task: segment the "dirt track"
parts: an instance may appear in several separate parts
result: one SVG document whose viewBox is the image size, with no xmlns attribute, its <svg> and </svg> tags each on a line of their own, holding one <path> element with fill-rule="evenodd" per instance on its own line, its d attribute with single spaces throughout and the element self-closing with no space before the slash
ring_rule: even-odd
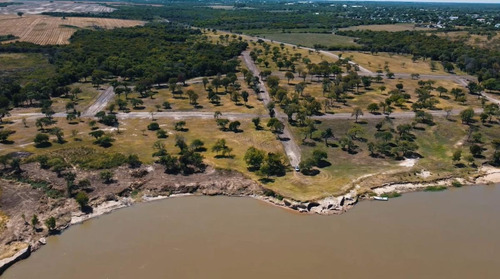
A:
<svg viewBox="0 0 500 279">
<path fill-rule="evenodd" d="M 281 122 L 285 124 L 285 127 L 282 134 L 280 136 L 280 140 L 283 146 L 292 166 L 298 166 L 301 160 L 301 151 L 288 127 L 288 117 L 284 113 L 279 110 L 275 110 L 276 116 Z M 260 72 L 251 58 L 248 51 L 242 52 L 243 59 L 248 68 L 253 74 L 255 76 L 259 77 Z M 267 89 L 263 81 L 259 78 L 259 85 L 261 92 L 261 97 L 265 105 L 271 102 L 271 98 Z"/>
</svg>

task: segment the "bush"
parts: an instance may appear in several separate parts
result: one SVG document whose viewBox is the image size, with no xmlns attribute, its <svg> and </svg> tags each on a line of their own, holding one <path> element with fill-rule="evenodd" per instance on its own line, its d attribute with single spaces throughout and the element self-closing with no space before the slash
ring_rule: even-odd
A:
<svg viewBox="0 0 500 279">
<path fill-rule="evenodd" d="M 158 123 L 157 122 L 153 122 L 151 123 L 147 126 L 147 128 L 148 130 L 155 131 L 160 129 L 160 127 Z"/>
<path fill-rule="evenodd" d="M 452 186 L 458 188 L 463 186 L 463 184 L 458 181 L 453 181 L 452 184 Z"/>
<path fill-rule="evenodd" d="M 88 206 L 88 204 L 89 198 L 85 192 L 79 192 L 75 197 L 76 202 L 78 203 L 82 211 L 83 210 Z"/>
<path fill-rule="evenodd" d="M 51 145 L 49 141 L 49 136 L 46 134 L 40 133 L 35 136 L 34 141 L 36 147 L 39 148 L 47 147 Z"/>
<path fill-rule="evenodd" d="M 137 168 L 141 166 L 142 164 L 142 163 L 137 155 L 133 154 L 129 155 L 127 160 L 130 168 Z"/>
<path fill-rule="evenodd" d="M 112 182 L 113 180 L 113 173 L 111 171 L 107 170 L 100 172 L 100 177 L 106 185 Z"/>
<path fill-rule="evenodd" d="M 156 132 L 157 138 L 167 138 L 168 136 L 166 131 L 162 129 L 160 129 Z"/>
</svg>

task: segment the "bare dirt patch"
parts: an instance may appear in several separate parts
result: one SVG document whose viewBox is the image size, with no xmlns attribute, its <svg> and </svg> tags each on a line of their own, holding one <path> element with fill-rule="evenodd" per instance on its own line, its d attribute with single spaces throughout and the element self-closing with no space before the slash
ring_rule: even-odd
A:
<svg viewBox="0 0 500 279">
<path fill-rule="evenodd" d="M 20 39 L 16 39 L 20 41 L 30 42 L 42 45 L 55 44 L 67 44 L 70 37 L 80 28 L 102 28 L 109 29 L 121 27 L 131 27 L 145 24 L 141 21 L 103 18 L 89 18 L 71 17 L 64 19 L 56 17 L 52 17 L 39 15 L 31 15 L 20 17 L 16 15 L 0 15 L 0 35 L 5 35 L 12 34 Z"/>
</svg>

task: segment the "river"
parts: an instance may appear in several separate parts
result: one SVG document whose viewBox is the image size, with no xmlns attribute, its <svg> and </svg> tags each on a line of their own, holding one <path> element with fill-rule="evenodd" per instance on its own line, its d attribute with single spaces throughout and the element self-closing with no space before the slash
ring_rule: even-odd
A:
<svg viewBox="0 0 500 279">
<path fill-rule="evenodd" d="M 136 205 L 72 227 L 59 236 L 50 237 L 47 244 L 28 259 L 18 263 L 5 272 L 2 278 L 8 279 L 19 278 L 55 279 L 62 278 L 131 278 L 316 278 L 468 278 L 500 278 L 500 186 L 480 186 L 454 189 L 436 193 L 411 193 L 387 202 L 363 202 L 347 213 L 339 216 L 302 215 L 249 198 L 209 197 L 184 197 Z"/>
</svg>

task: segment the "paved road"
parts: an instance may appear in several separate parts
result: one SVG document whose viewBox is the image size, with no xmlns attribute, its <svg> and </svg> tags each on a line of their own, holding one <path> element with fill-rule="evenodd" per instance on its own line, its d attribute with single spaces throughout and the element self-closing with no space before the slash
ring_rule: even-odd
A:
<svg viewBox="0 0 500 279">
<path fill-rule="evenodd" d="M 390 115 L 384 114 L 376 114 L 366 113 L 358 118 L 359 120 L 364 119 L 382 119 L 388 117 L 401 119 L 410 118 L 415 118 L 415 113 L 411 111 L 407 112 L 401 112 L 391 113 Z M 335 119 L 341 119 L 346 120 L 350 119 L 354 120 L 356 118 L 350 114 L 352 113 L 338 113 L 334 114 L 326 114 L 319 116 L 314 116 L 311 118 L 320 120 Z M 447 112 L 443 111 L 426 111 L 435 117 L 446 117 Z M 451 116 L 455 116 L 460 114 L 461 110 L 453 110 L 448 114 Z M 483 112 L 483 109 L 474 109 L 475 113 L 479 114 Z"/>
<path fill-rule="evenodd" d="M 160 112 L 154 112 L 153 116 L 155 119 L 162 118 L 172 118 L 177 120 L 194 118 L 209 119 L 214 119 L 214 112 L 192 111 L 182 111 L 184 112 L 174 111 L 170 112 L 166 111 Z M 256 117 L 269 117 L 263 115 L 247 113 L 240 113 L 222 112 L 222 117 L 231 120 L 250 119 Z M 117 116 L 120 119 L 128 119 L 137 118 L 141 119 L 152 118 L 151 112 L 130 112 L 128 113 L 118 113 Z"/>
<path fill-rule="evenodd" d="M 105 110 L 107 105 L 111 101 L 115 94 L 114 92 L 114 88 L 111 86 L 98 96 L 94 103 L 85 110 L 82 114 L 82 116 L 88 117 L 92 117 L 93 116 L 99 112 Z"/>
<path fill-rule="evenodd" d="M 288 118 L 284 113 L 279 110 L 275 110 L 276 112 L 276 116 L 279 120 L 285 124 L 285 128 L 280 136 L 281 142 L 292 166 L 298 166 L 301 160 L 301 151 L 299 147 L 294 139 L 292 134 L 289 129 L 287 120 Z M 253 74 L 253 75 L 259 77 L 260 71 L 256 66 L 254 62 L 249 55 L 249 51 L 242 52 L 243 59 L 248 68 Z M 263 101 L 264 105 L 267 105 L 271 100 L 269 93 L 263 81 L 259 79 L 259 87 L 261 91 L 260 96 Z"/>
</svg>

